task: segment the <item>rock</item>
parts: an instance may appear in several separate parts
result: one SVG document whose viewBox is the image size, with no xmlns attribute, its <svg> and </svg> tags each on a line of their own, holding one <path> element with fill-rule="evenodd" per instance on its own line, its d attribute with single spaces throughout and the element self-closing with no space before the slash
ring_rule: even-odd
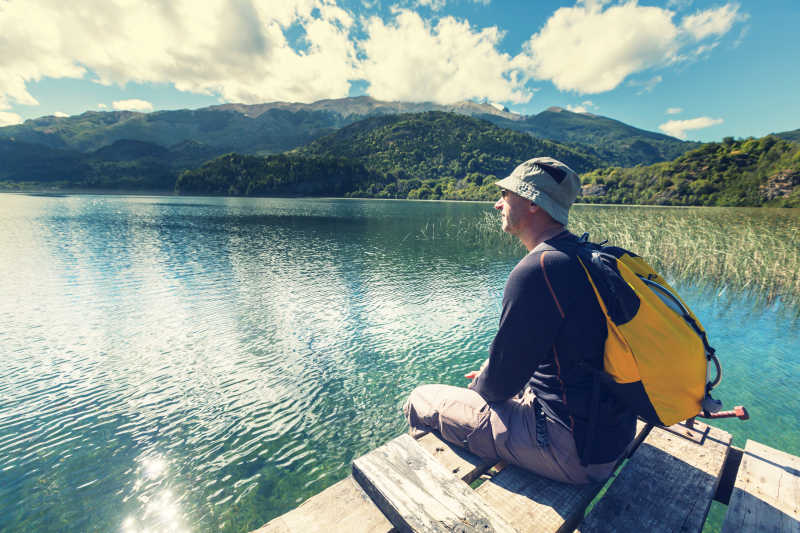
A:
<svg viewBox="0 0 800 533">
<path fill-rule="evenodd" d="M 582 196 L 601 196 L 607 194 L 607 187 L 603 184 L 587 184 L 582 186 L 581 191 Z"/>
<path fill-rule="evenodd" d="M 772 200 L 776 198 L 784 197 L 790 195 L 797 186 L 800 185 L 800 171 L 791 169 L 785 169 L 772 176 L 768 177 L 766 182 L 759 187 L 761 196 L 767 200 Z"/>
</svg>

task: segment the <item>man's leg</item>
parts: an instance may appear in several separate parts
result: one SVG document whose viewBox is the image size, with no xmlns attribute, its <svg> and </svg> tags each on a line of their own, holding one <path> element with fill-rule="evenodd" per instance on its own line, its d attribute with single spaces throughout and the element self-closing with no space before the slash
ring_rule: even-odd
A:
<svg viewBox="0 0 800 533">
<path fill-rule="evenodd" d="M 403 408 L 410 426 L 412 435 L 416 437 L 428 431 L 436 431 L 447 441 L 465 448 L 482 457 L 501 460 L 494 446 L 489 419 L 491 409 L 481 396 L 470 389 L 445 385 L 432 384 L 418 387 L 412 392 Z"/>
<path fill-rule="evenodd" d="M 531 391 L 502 403 L 488 405 L 480 395 L 471 389 L 441 385 L 423 385 L 413 391 L 405 405 L 404 410 L 414 436 L 429 431 L 436 431 L 446 440 L 467 449 L 484 458 L 502 460 L 552 479 L 566 483 L 581 484 L 601 480 L 611 473 L 613 465 L 598 465 L 582 466 L 571 433 L 556 422 L 543 416 L 537 417 L 533 402 L 534 396 Z"/>
</svg>

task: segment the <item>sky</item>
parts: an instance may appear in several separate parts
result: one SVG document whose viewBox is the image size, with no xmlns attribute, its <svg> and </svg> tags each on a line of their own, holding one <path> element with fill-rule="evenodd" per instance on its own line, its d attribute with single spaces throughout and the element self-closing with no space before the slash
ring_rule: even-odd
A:
<svg viewBox="0 0 800 533">
<path fill-rule="evenodd" d="M 800 38 L 800 0 L 766 0 L 755 2 L 688 0 L 579 0 L 575 1 L 443 0 L 81 0 L 0 0 L 0 127 L 44 115 L 67 116 L 89 111 L 190 109 L 231 102 L 251 104 L 278 101 L 305 102 L 362 95 L 390 101 L 429 101 L 446 104 L 467 100 L 502 104 L 518 114 L 533 115 L 553 106 L 610 117 L 634 126 L 692 140 L 715 141 L 727 136 L 741 138 L 800 128 Z"/>
</svg>

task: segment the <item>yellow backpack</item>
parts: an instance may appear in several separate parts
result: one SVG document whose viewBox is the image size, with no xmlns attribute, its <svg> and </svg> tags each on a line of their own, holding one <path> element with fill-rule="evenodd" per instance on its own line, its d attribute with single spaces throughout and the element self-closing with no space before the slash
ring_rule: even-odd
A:
<svg viewBox="0 0 800 533">
<path fill-rule="evenodd" d="M 710 397 L 710 391 L 721 379 L 721 369 L 714 350 L 708 343 L 705 331 L 695 315 L 660 275 L 640 257 L 625 249 L 587 242 L 588 233 L 580 238 L 578 257 L 606 318 L 608 333 L 605 345 L 602 381 L 643 419 L 649 423 L 667 426 L 703 413 L 707 415 L 720 410 L 722 403 Z M 716 366 L 716 378 L 709 380 L 711 362 Z"/>
</svg>

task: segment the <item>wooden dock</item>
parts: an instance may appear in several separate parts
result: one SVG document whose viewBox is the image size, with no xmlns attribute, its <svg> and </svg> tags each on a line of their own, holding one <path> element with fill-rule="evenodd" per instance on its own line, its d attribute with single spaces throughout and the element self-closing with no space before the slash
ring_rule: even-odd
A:
<svg viewBox="0 0 800 533">
<path fill-rule="evenodd" d="M 487 461 L 443 441 L 431 432 L 416 441 L 405 434 L 353 461 L 353 474 L 258 529 L 256 533 L 303 533 L 478 532 L 564 532 L 701 531 L 713 499 L 728 505 L 722 533 L 749 531 L 800 533 L 800 458 L 748 440 L 743 450 L 732 446 L 729 433 L 697 422 L 692 429 L 679 425 L 646 431 L 641 423 L 631 453 L 606 484 L 575 486 L 552 481 L 512 466 Z"/>
</svg>

